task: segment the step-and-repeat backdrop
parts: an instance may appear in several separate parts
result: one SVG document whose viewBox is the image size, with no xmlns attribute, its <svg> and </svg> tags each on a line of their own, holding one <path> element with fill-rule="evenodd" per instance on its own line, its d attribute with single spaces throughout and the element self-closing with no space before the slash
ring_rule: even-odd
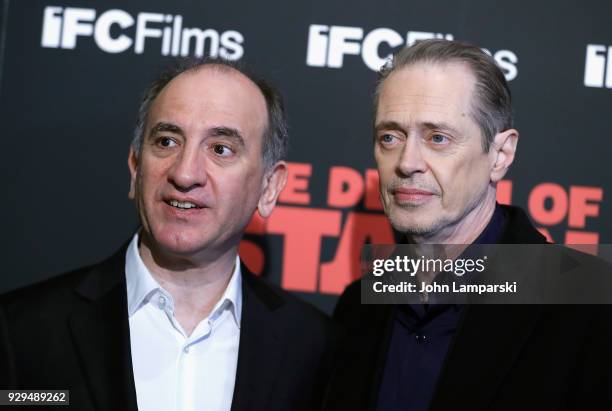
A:
<svg viewBox="0 0 612 411">
<path fill-rule="evenodd" d="M 612 242 L 612 4 L 608 1 L 537 2 L 473 0 L 332 2 L 320 0 L 305 2 L 165 1 L 3 0 L 1 14 L 0 65 L 2 148 L 2 271 L 0 291 L 14 289 L 105 258 L 124 243 L 138 226 L 134 208 L 127 198 L 129 176 L 126 161 L 141 90 L 172 56 L 212 55 L 245 60 L 276 83 L 285 95 L 291 128 L 290 179 L 277 208 L 268 221 L 253 220 L 240 250 L 250 268 L 328 311 L 347 284 L 359 276 L 359 254 L 363 243 L 391 243 L 394 236 L 380 208 L 371 142 L 371 98 L 377 70 L 391 52 L 417 40 L 434 37 L 469 41 L 491 52 L 511 84 L 520 139 L 518 157 L 507 179 L 499 186 L 498 201 L 523 206 L 537 226 L 554 242 L 598 244 Z"/>
</svg>

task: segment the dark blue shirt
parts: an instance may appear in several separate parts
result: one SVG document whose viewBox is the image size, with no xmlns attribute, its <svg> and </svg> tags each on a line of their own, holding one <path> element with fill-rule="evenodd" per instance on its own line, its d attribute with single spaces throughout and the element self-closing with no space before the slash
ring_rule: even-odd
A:
<svg viewBox="0 0 612 411">
<path fill-rule="evenodd" d="M 426 411 L 431 401 L 442 366 L 464 310 L 464 305 L 432 304 L 396 305 L 394 318 L 387 357 L 379 393 L 377 411 Z M 498 242 L 504 227 L 505 217 L 503 209 L 497 205 L 493 215 L 485 229 L 473 243 L 478 244 L 493 244 Z"/>
</svg>

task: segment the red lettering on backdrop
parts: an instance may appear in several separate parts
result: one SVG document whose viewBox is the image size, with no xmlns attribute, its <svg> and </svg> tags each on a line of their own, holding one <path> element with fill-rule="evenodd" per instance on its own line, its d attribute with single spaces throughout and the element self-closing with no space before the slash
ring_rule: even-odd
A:
<svg viewBox="0 0 612 411">
<path fill-rule="evenodd" d="M 239 243 L 239 254 L 241 259 L 250 271 L 258 276 L 262 274 L 265 261 L 264 253 L 258 245 L 251 241 L 244 239 Z"/>
<path fill-rule="evenodd" d="M 497 183 L 496 198 L 498 203 L 505 205 L 511 205 L 512 201 L 512 181 L 508 180 L 502 180 Z"/>
<path fill-rule="evenodd" d="M 570 186 L 570 203 L 568 221 L 569 228 L 584 228 L 586 225 L 586 217 L 599 217 L 599 205 L 597 204 L 589 203 L 589 201 L 597 202 L 601 202 L 603 197 L 603 192 L 602 188 L 598 187 Z"/>
<path fill-rule="evenodd" d="M 337 237 L 340 233 L 342 212 L 333 210 L 286 207 L 278 207 L 268 219 L 267 232 L 271 234 L 280 234 L 284 236 L 284 244 L 282 278 L 281 287 L 288 290 L 307 292 L 317 292 L 318 269 L 320 260 L 321 242 L 323 236 Z"/>
<path fill-rule="evenodd" d="M 364 205 L 367 210 L 383 210 L 382 204 L 380 200 L 379 179 L 379 175 L 377 170 L 373 169 L 367 169 L 365 175 L 366 182 L 365 184 L 366 188 Z"/>
<path fill-rule="evenodd" d="M 251 220 L 245 230 L 246 233 L 251 234 L 258 234 L 262 235 L 266 233 L 266 224 L 267 220 L 261 217 L 259 213 L 255 212 L 253 215 Z"/>
<path fill-rule="evenodd" d="M 394 244 L 394 239 L 390 224 L 385 215 L 351 212 L 348 216 L 336 252 L 334 260 L 321 265 L 319 290 L 321 293 L 340 294 L 348 284 L 361 276 L 360 261 L 361 249 L 368 239 L 372 244 Z"/>
<path fill-rule="evenodd" d="M 362 177 L 360 173 L 352 168 L 344 167 L 332 167 L 330 171 L 328 187 L 328 205 L 331 207 L 350 207 L 354 206 L 362 199 L 364 191 L 364 185 Z"/>
<path fill-rule="evenodd" d="M 250 271 L 257 275 L 261 275 L 262 274 L 265 261 L 265 257 L 263 251 L 257 244 L 244 238 L 239 245 L 239 254 L 241 259 Z M 266 231 L 266 220 L 261 217 L 258 212 L 255 212 L 251 220 L 245 230 L 246 234 L 251 234 L 264 235 Z"/>
<path fill-rule="evenodd" d="M 307 193 L 309 181 L 312 171 L 312 165 L 307 163 L 288 163 L 288 170 L 287 183 L 283 191 L 280 193 L 278 201 L 282 203 L 308 205 L 310 202 L 310 193 Z"/>
<path fill-rule="evenodd" d="M 568 208 L 568 198 L 565 189 L 558 184 L 550 183 L 541 183 L 534 188 L 531 192 L 528 199 L 528 208 L 531 215 L 538 224 L 549 225 L 555 225 L 560 223 L 566 216 Z M 545 209 L 545 202 L 547 198 L 552 198 L 552 206 L 550 210 Z"/>
<path fill-rule="evenodd" d="M 594 232 L 587 232 L 568 230 L 566 233 L 565 242 L 568 246 L 576 249 L 582 252 L 588 253 L 593 255 L 597 255 L 598 249 L 599 238 L 599 234 Z M 573 244 L 576 247 L 572 247 Z"/>
<path fill-rule="evenodd" d="M 256 235 L 279 234 L 283 236 L 284 244 L 282 278 L 281 286 L 289 290 L 338 294 L 351 282 L 360 276 L 360 255 L 362 246 L 367 242 L 381 244 L 393 242 L 392 230 L 385 215 L 377 213 L 349 212 L 342 228 L 342 210 L 332 210 L 278 206 L 266 222 L 256 213 L 246 229 L 247 233 Z M 599 216 L 603 190 L 599 187 L 572 186 L 567 190 L 555 183 L 541 183 L 534 187 L 528 198 L 529 213 L 538 225 L 551 226 L 561 223 L 567 216 L 569 228 L 585 228 L 587 218 Z M 331 207 L 345 208 L 357 206 L 362 199 L 365 210 L 383 210 L 379 195 L 377 169 L 367 169 L 364 177 L 355 169 L 338 166 L 330 169 L 327 204 Z M 279 197 L 279 202 L 310 205 L 309 182 L 313 165 L 304 163 L 289 163 L 288 185 Z M 239 250 L 241 257 L 250 270 L 259 275 L 263 270 L 265 257 L 262 249 L 253 241 L 243 240 Z M 569 230 L 565 234 L 565 244 L 593 245 L 587 252 L 596 253 L 599 233 Z M 322 239 L 326 237 L 340 237 L 333 261 L 320 264 Z M 501 180 L 497 186 L 497 201 L 503 204 L 511 204 L 513 185 L 511 180 Z M 550 243 L 554 241 L 547 227 L 537 227 Z"/>
</svg>

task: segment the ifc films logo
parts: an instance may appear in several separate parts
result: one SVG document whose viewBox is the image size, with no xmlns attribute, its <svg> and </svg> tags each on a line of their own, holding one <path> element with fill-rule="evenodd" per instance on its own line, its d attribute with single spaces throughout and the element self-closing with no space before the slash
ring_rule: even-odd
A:
<svg viewBox="0 0 612 411">
<path fill-rule="evenodd" d="M 230 60 L 237 60 L 242 57 L 244 37 L 239 31 L 231 30 L 222 32 L 212 29 L 189 28 L 183 25 L 183 16 L 160 13 L 141 12 L 134 16 L 124 10 L 112 9 L 98 14 L 95 9 L 84 8 L 48 6 L 44 8 L 42 29 L 41 46 L 45 48 L 76 49 L 78 38 L 92 37 L 98 48 L 107 53 L 121 53 L 131 49 L 136 54 L 143 54 L 147 48 L 158 47 L 162 56 L 183 56 L 194 55 L 200 57 L 204 55 L 218 56 Z"/>
<path fill-rule="evenodd" d="M 588 87 L 603 88 L 612 88 L 612 46 L 588 44 L 586 50 L 586 57 L 584 77 L 584 85 Z"/>
</svg>

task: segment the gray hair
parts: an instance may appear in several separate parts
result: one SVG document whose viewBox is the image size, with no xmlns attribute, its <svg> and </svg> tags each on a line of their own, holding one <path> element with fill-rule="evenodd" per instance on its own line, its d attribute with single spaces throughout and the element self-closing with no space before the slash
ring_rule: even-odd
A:
<svg viewBox="0 0 612 411">
<path fill-rule="evenodd" d="M 472 99 L 471 116 L 480 127 L 483 139 L 482 143 L 484 152 L 488 152 L 495 134 L 513 127 L 513 116 L 511 102 L 511 92 L 504 76 L 492 57 L 477 47 L 466 43 L 439 39 L 431 39 L 429 40 L 417 41 L 414 45 L 405 48 L 394 55 L 393 60 L 388 62 L 381 68 L 374 96 L 374 113 L 377 111 L 379 95 L 383 82 L 395 71 L 417 63 L 438 63 L 461 62 L 467 64 L 475 78 L 474 96 Z"/>
<path fill-rule="evenodd" d="M 148 115 L 153 102 L 164 88 L 175 78 L 185 72 L 199 69 L 206 66 L 213 66 L 220 69 L 235 70 L 249 79 L 258 87 L 266 102 L 268 117 L 266 128 L 263 133 L 262 146 L 262 155 L 265 167 L 269 168 L 277 162 L 286 159 L 289 141 L 287 120 L 282 96 L 278 90 L 269 82 L 251 71 L 242 64 L 219 58 L 206 57 L 197 59 L 187 58 L 175 60 L 174 64 L 160 73 L 146 88 L 140 105 L 132 142 L 133 149 L 137 156 L 140 154 Z"/>
</svg>

